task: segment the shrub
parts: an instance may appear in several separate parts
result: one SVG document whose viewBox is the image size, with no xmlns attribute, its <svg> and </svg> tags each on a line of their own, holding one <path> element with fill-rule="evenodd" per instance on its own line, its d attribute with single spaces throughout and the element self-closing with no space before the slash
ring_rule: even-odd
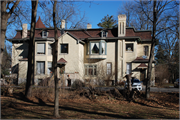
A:
<svg viewBox="0 0 180 120">
<path fill-rule="evenodd" d="M 80 81 L 82 80 L 76 79 L 73 83 L 71 87 L 73 89 L 83 89 L 81 88 L 85 86 L 84 82 Z"/>
</svg>

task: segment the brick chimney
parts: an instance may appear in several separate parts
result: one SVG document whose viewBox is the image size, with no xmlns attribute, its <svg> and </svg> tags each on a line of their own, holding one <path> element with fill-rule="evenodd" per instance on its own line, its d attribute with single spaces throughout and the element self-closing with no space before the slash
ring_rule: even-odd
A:
<svg viewBox="0 0 180 120">
<path fill-rule="evenodd" d="M 118 15 L 118 37 L 125 36 L 126 34 L 126 15 Z"/>
<path fill-rule="evenodd" d="M 23 31 L 22 32 L 22 38 L 26 38 L 27 36 L 27 31 L 28 33 L 27 28 L 27 24 L 23 24 L 22 27 Z"/>
<path fill-rule="evenodd" d="M 87 29 L 91 29 L 92 27 L 92 25 L 88 23 L 87 25 Z"/>
<path fill-rule="evenodd" d="M 64 29 L 65 27 L 65 20 L 62 20 L 61 23 L 61 29 Z"/>
</svg>

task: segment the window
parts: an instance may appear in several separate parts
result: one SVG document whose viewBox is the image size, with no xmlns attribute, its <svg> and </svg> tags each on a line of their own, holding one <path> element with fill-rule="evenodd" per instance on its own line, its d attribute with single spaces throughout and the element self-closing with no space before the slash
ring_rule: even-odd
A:
<svg viewBox="0 0 180 120">
<path fill-rule="evenodd" d="M 91 54 L 99 54 L 99 43 L 91 43 Z"/>
<path fill-rule="evenodd" d="M 127 63 L 126 72 L 126 74 L 130 74 L 131 72 L 131 63 Z"/>
<path fill-rule="evenodd" d="M 102 42 L 102 54 L 105 54 L 105 44 L 106 43 Z"/>
<path fill-rule="evenodd" d="M 99 55 L 104 54 L 105 56 L 106 52 L 106 42 L 102 40 L 98 42 L 90 42 L 88 46 L 87 44 L 87 54 L 90 54 L 88 53 L 93 54 L 101 54 Z M 90 48 L 90 52 L 89 50 Z"/>
<path fill-rule="evenodd" d="M 52 55 L 52 49 L 51 44 L 48 44 L 48 55 Z"/>
<path fill-rule="evenodd" d="M 68 44 L 61 44 L 61 52 L 59 53 L 68 53 Z"/>
<path fill-rule="evenodd" d="M 47 38 L 48 34 L 48 32 L 46 31 L 42 31 L 42 38 Z"/>
<path fill-rule="evenodd" d="M 85 75 L 88 76 L 96 76 L 97 74 L 97 66 L 95 65 L 85 65 Z"/>
<path fill-rule="evenodd" d="M 37 43 L 37 54 L 45 54 L 45 43 Z"/>
<path fill-rule="evenodd" d="M 144 55 L 147 56 L 149 55 L 149 46 L 144 46 Z"/>
<path fill-rule="evenodd" d="M 52 62 L 48 62 L 48 69 L 47 72 L 49 76 L 52 70 Z"/>
<path fill-rule="evenodd" d="M 101 31 L 101 37 L 107 37 L 108 32 L 106 31 Z"/>
<path fill-rule="evenodd" d="M 133 43 L 127 43 L 126 46 L 126 51 L 133 51 Z"/>
<path fill-rule="evenodd" d="M 45 62 L 43 61 L 37 61 L 37 66 L 36 64 L 37 68 L 37 74 L 45 74 Z"/>
<path fill-rule="evenodd" d="M 111 75 L 112 73 L 112 63 L 107 63 L 107 75 Z"/>
</svg>

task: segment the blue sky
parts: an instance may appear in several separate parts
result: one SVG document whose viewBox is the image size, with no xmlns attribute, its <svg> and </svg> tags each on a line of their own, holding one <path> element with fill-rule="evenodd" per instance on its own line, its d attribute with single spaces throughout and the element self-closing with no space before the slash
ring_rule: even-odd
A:
<svg viewBox="0 0 180 120">
<path fill-rule="evenodd" d="M 92 28 L 98 28 L 97 24 L 102 21 L 101 20 L 101 19 L 108 14 L 109 16 L 112 15 L 113 15 L 116 20 L 118 15 L 118 9 L 122 6 L 120 5 L 124 2 L 122 1 L 106 1 L 108 0 L 104 1 L 100 0 L 99 1 L 95 0 L 90 2 L 89 0 L 84 0 L 89 2 L 82 2 L 78 1 L 77 3 L 79 7 L 79 10 L 84 13 L 85 11 L 87 22 L 88 20 L 88 23 L 92 24 Z M 10 32 L 15 32 L 15 30 L 19 30 L 23 28 L 11 28 Z M 38 18 L 41 13 L 37 13 L 37 20 Z M 28 29 L 30 29 L 30 24 L 28 24 Z M 30 4 L 32 3 L 30 1 L 26 1 Z M 10 44 L 8 41 L 6 44 Z M 30 7 L 32 6 L 30 5 L 29 5 Z"/>
<path fill-rule="evenodd" d="M 101 21 L 102 18 L 108 14 L 108 15 L 112 15 L 117 19 L 118 14 L 118 10 L 123 2 L 124 1 L 94 1 L 90 4 L 91 3 L 82 3 L 82 6 L 80 7 L 82 12 L 83 10 L 86 14 L 86 16 L 90 24 L 92 24 L 92 28 L 98 28 L 97 24 Z"/>
</svg>

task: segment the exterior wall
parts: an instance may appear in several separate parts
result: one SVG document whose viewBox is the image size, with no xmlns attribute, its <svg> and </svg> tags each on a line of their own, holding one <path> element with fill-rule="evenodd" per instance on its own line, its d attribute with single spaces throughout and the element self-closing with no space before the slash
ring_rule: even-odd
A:
<svg viewBox="0 0 180 120">
<path fill-rule="evenodd" d="M 137 43 L 137 57 L 142 57 L 144 54 L 144 46 L 149 46 L 149 55 L 147 56 L 147 60 L 149 58 L 150 54 L 150 52 L 151 44 L 143 44 L 139 43 L 138 45 Z"/>
<path fill-rule="evenodd" d="M 21 82 L 25 82 L 26 78 L 27 70 L 27 60 L 23 61 L 18 60 L 20 59 L 27 58 L 28 54 L 28 44 L 26 43 L 13 43 L 12 46 L 12 75 L 13 73 L 17 74 L 18 80 L 18 84 L 23 83 Z"/>
<path fill-rule="evenodd" d="M 36 41 L 35 44 L 35 72 L 34 70 L 35 78 L 36 82 L 38 79 L 42 79 L 50 76 L 47 71 L 48 69 L 48 62 L 52 62 L 52 55 L 49 55 L 48 52 L 48 44 L 54 43 L 50 41 Z M 45 63 L 45 74 L 37 74 L 37 61 L 44 61 Z M 40 43 L 45 43 L 45 54 L 37 54 L 37 44 Z"/>
<path fill-rule="evenodd" d="M 106 70 L 106 66 L 107 62 L 111 62 L 112 64 L 112 75 L 115 71 L 115 42 L 106 42 L 107 44 L 107 53 L 106 57 L 107 55 L 106 59 L 89 59 L 86 57 L 90 55 L 85 54 L 87 53 L 87 48 L 86 50 L 87 44 L 85 45 L 84 54 L 85 55 L 84 60 L 84 65 L 97 65 L 97 75 L 99 71 L 100 72 L 103 72 L 105 76 L 107 72 Z M 94 77 L 84 76 L 84 79 L 97 79 L 97 77 Z M 113 79 L 115 79 L 115 76 L 113 76 Z M 85 70 L 84 71 L 85 73 Z"/>
<path fill-rule="evenodd" d="M 58 60 L 62 58 L 66 60 L 67 62 L 65 66 L 65 74 L 75 74 L 76 72 L 76 79 L 81 79 L 81 81 L 83 76 L 84 76 L 83 72 L 84 68 L 84 63 L 83 65 L 84 61 L 83 57 L 84 51 L 84 46 L 76 40 L 67 34 L 65 34 L 59 38 L 58 49 L 59 47 L 58 52 Z M 60 44 L 62 44 L 63 43 L 67 43 L 68 45 L 68 54 L 64 53 L 60 53 L 60 48 L 61 50 Z M 70 79 L 72 79 L 72 75 L 70 75 Z M 77 74 L 78 73 L 80 74 Z"/>
</svg>

